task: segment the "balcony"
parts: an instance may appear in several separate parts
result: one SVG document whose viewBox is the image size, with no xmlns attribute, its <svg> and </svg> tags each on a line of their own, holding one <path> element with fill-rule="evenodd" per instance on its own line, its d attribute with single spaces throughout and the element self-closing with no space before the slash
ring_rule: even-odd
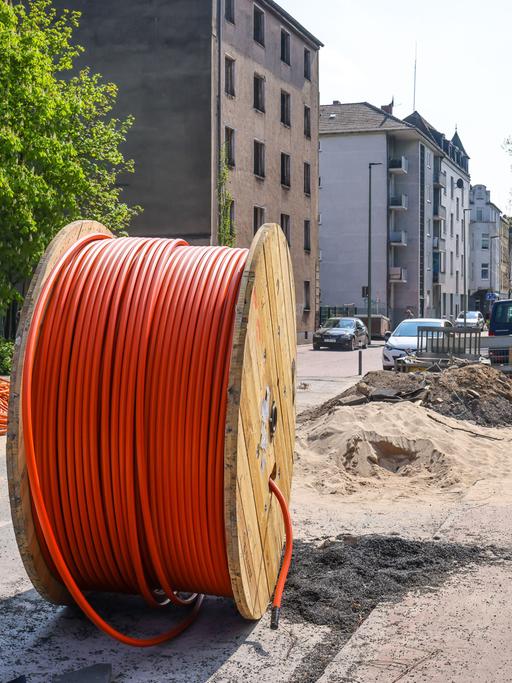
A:
<svg viewBox="0 0 512 683">
<path fill-rule="evenodd" d="M 389 279 L 391 283 L 407 283 L 407 269 L 400 267 L 390 267 L 389 272 Z"/>
<path fill-rule="evenodd" d="M 433 250 L 435 251 L 444 252 L 446 249 L 446 243 L 444 238 L 438 236 L 434 236 L 433 239 Z"/>
<path fill-rule="evenodd" d="M 408 196 L 405 194 L 401 194 L 397 196 L 390 197 L 389 202 L 389 208 L 392 210 L 407 210 L 408 206 Z"/>
<path fill-rule="evenodd" d="M 446 280 L 446 273 L 442 272 L 435 272 L 434 270 L 433 275 L 433 284 L 436 285 L 440 285 L 445 284 Z"/>
<path fill-rule="evenodd" d="M 398 231 L 390 231 L 390 242 L 391 246 L 398 247 L 407 247 L 407 232 L 403 230 Z"/>
<path fill-rule="evenodd" d="M 446 188 L 446 173 L 445 171 L 435 170 L 434 173 L 434 187 Z"/>
<path fill-rule="evenodd" d="M 434 203 L 433 218 L 434 220 L 438 221 L 442 220 L 446 220 L 446 208 L 440 204 L 438 203 Z"/>
<path fill-rule="evenodd" d="M 408 159 L 404 156 L 400 156 L 402 157 L 390 159 L 388 168 L 390 173 L 399 174 L 403 175 L 408 173 Z"/>
</svg>

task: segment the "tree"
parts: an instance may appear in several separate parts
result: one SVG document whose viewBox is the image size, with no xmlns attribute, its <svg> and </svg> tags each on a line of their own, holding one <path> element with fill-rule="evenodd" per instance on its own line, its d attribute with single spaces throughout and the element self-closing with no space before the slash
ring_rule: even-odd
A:
<svg viewBox="0 0 512 683">
<path fill-rule="evenodd" d="M 12 5 L 0 0 L 0 312 L 12 301 L 19 297 L 16 287 L 29 276 L 49 241 L 62 226 L 74 220 L 85 218 L 100 220 L 117 234 L 125 229 L 141 207 L 130 207 L 120 200 L 121 189 L 118 184 L 120 174 L 133 171 L 133 161 L 125 159 L 119 148 L 132 124 L 132 117 L 121 120 L 109 116 L 117 97 L 117 86 L 102 81 L 101 76 L 84 69 L 74 75 L 70 74 L 75 59 L 84 49 L 72 44 L 72 35 L 80 16 L 78 12 L 65 11 L 58 16 L 49 0 L 32 0 L 27 7 L 21 4 Z"/>
</svg>

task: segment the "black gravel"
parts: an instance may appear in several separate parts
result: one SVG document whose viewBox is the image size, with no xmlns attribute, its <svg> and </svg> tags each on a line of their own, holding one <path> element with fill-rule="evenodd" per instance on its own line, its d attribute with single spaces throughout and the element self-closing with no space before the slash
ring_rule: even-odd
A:
<svg viewBox="0 0 512 683">
<path fill-rule="evenodd" d="M 334 540 L 327 539 L 314 543 L 294 542 L 294 556 L 291 572 L 287 582 L 282 613 L 291 622 L 305 622 L 332 627 L 330 634 L 315 651 L 315 657 L 307 659 L 294 674 L 293 683 L 307 683 L 316 681 L 336 653 L 379 603 L 398 600 L 411 589 L 434 589 L 442 584 L 451 573 L 471 565 L 488 564 L 511 559 L 510 552 L 493 546 L 486 547 L 431 541 L 407 540 L 401 537 L 372 535 L 357 537 L 340 535 Z"/>
</svg>

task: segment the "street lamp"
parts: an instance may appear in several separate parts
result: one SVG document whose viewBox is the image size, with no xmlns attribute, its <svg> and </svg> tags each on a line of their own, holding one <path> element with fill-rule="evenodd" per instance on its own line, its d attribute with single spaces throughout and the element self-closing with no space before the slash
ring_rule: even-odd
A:
<svg viewBox="0 0 512 683">
<path fill-rule="evenodd" d="M 367 294 L 368 298 L 367 305 L 367 316 L 368 338 L 368 345 L 371 346 L 371 337 L 372 331 L 371 322 L 371 297 L 372 283 L 371 278 L 372 274 L 371 263 L 372 226 L 371 219 L 372 221 L 372 167 L 382 165 L 382 162 L 370 162 L 368 166 L 369 174 L 369 183 L 368 220 L 368 279 Z"/>
</svg>

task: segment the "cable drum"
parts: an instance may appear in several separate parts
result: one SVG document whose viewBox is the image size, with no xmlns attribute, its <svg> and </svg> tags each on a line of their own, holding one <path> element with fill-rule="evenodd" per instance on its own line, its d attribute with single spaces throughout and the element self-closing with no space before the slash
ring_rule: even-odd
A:
<svg viewBox="0 0 512 683">
<path fill-rule="evenodd" d="M 291 528 L 287 511 L 292 476 L 295 414 L 295 308 L 292 270 L 285 236 L 276 224 L 261 226 L 249 250 L 191 246 L 182 240 L 114 237 L 104 226 L 92 221 L 79 221 L 64 228 L 50 244 L 36 271 L 22 310 L 16 345 L 9 406 L 7 461 L 12 517 L 20 553 L 31 582 L 44 598 L 59 605 L 75 601 L 102 630 L 126 644 L 148 646 L 175 636 L 191 623 L 205 594 L 233 597 L 242 617 L 260 619 L 273 596 L 277 613 L 291 555 L 289 542 L 280 572 L 285 530 L 291 543 Z M 117 632 L 88 604 L 87 591 L 111 591 L 142 595 L 154 608 L 166 603 L 191 606 L 183 623 L 156 637 L 138 638 Z"/>
</svg>

